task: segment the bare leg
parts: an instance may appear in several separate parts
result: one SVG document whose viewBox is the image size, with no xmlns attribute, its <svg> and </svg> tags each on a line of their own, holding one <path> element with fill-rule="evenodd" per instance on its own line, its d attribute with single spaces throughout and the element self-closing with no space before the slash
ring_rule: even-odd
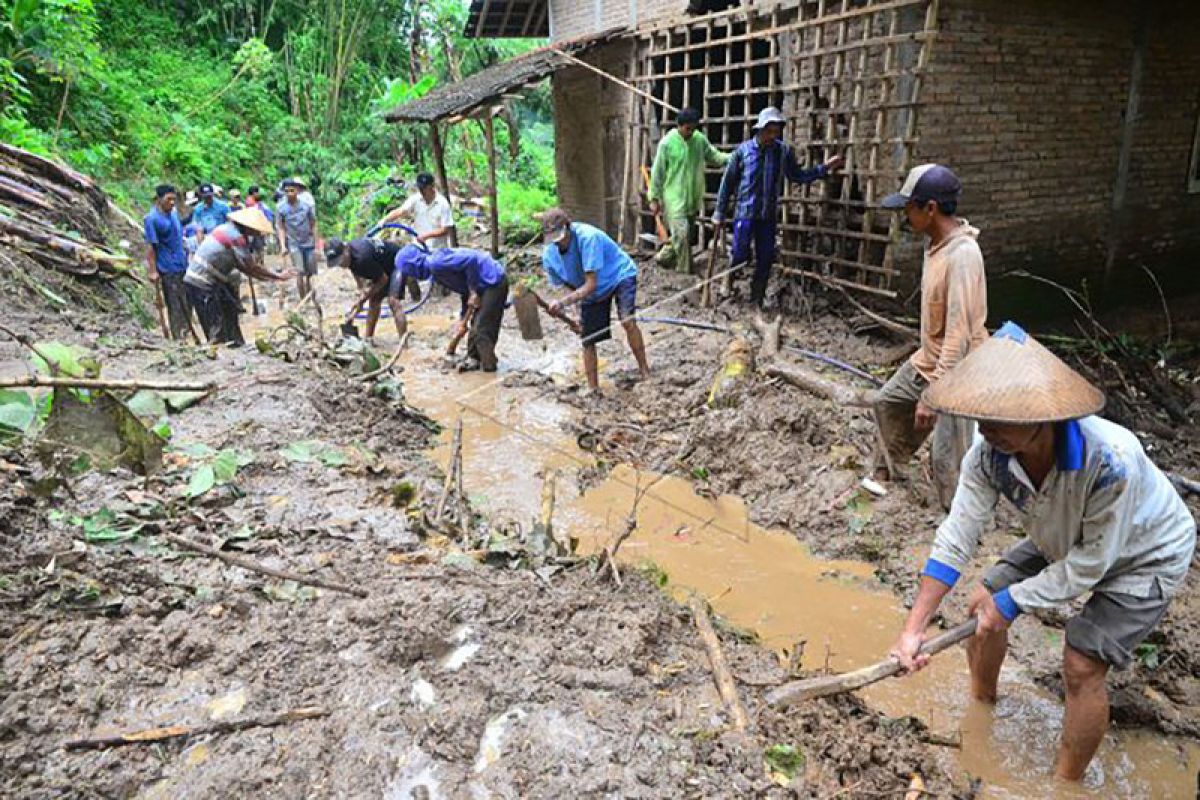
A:
<svg viewBox="0 0 1200 800">
<path fill-rule="evenodd" d="M 587 379 L 589 388 L 594 391 L 599 390 L 598 371 L 598 355 L 595 345 L 583 345 L 583 359 L 584 369 Z"/>
<path fill-rule="evenodd" d="M 971 676 L 971 692 L 974 699 L 988 703 L 995 703 L 997 698 L 998 678 L 1007 650 L 1007 632 L 989 635 L 977 635 L 968 640 L 966 649 Z"/>
<path fill-rule="evenodd" d="M 1056 760 L 1055 774 L 1060 779 L 1076 781 L 1081 779 L 1107 731 L 1109 722 L 1109 702 L 1105 680 L 1108 668 L 1105 663 L 1089 657 L 1067 645 L 1064 649 L 1063 673 L 1066 695 L 1066 708 L 1063 732 Z"/>
<path fill-rule="evenodd" d="M 636 322 L 631 320 L 622 323 L 628 339 L 629 344 L 639 367 L 640 376 L 644 379 L 648 378 L 650 374 L 643 337 Z"/>
<path fill-rule="evenodd" d="M 365 336 L 369 339 L 374 337 L 382 306 L 382 296 L 372 297 L 369 301 Z"/>
</svg>

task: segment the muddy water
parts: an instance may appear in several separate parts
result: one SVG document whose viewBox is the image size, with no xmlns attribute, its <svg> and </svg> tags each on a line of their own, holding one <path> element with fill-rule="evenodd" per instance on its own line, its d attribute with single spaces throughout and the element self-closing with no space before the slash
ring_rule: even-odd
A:
<svg viewBox="0 0 1200 800">
<path fill-rule="evenodd" d="M 445 466 L 452 423 L 461 413 L 464 427 L 464 485 L 473 502 L 494 516 L 528 522 L 538 515 L 542 478 L 548 469 L 561 473 L 555 526 L 568 528 L 592 547 L 602 546 L 622 529 L 637 490 L 646 490 L 638 509 L 638 527 L 621 551 L 624 564 L 654 563 L 668 574 L 674 592 L 696 592 L 710 599 L 716 611 L 736 625 L 757 632 L 765 645 L 781 652 L 804 641 L 803 666 L 841 670 L 867 665 L 886 653 L 905 615 L 894 596 L 874 584 L 868 564 L 815 559 L 793 536 L 753 525 L 741 500 L 727 496 L 712 500 L 697 496 L 685 480 L 642 473 L 620 465 L 605 482 L 581 495 L 570 479 L 573 469 L 593 462 L 562 430 L 574 412 L 557 402 L 548 388 L 502 387 L 495 376 L 450 373 L 439 362 L 451 316 L 428 312 L 413 318 L 414 346 L 404 365 L 407 400 L 447 426 L 433 457 Z M 862 692 L 870 704 L 889 716 L 918 715 L 938 734 L 961 735 L 962 748 L 940 750 L 959 769 L 984 781 L 983 796 L 993 798 L 1156 797 L 1195 797 L 1200 747 L 1150 733 L 1120 732 L 1108 736 L 1082 788 L 1054 785 L 1050 773 L 1062 715 L 1061 701 L 1037 689 L 1017 664 L 1005 665 L 1001 702 L 994 708 L 968 702 L 965 658 L 958 648 L 939 657 L 924 673 L 905 680 L 885 682 Z M 532 366 L 559 381 L 576 370 L 576 350 L 569 344 L 525 343 L 514 332 L 505 333 L 501 369 Z M 384 350 L 396 341 L 386 320 L 380 326 L 379 346 Z"/>
</svg>

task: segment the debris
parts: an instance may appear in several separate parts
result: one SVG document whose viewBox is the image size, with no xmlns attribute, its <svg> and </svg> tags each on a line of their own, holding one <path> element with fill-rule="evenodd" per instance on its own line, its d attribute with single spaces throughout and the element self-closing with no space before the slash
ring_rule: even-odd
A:
<svg viewBox="0 0 1200 800">
<path fill-rule="evenodd" d="M 304 707 L 279 713 L 226 721 L 221 721 L 199 726 L 187 726 L 179 725 L 143 730 L 132 733 L 101 737 L 86 738 L 67 741 L 64 745 L 65 750 L 96 750 L 140 744 L 152 744 L 173 739 L 240 731 L 260 727 L 274 727 L 298 721 L 326 717 L 331 712 L 319 707 Z"/>
<path fill-rule="evenodd" d="M 765 367 L 764 372 L 770 377 L 779 378 L 812 394 L 831 400 L 840 405 L 850 407 L 867 407 L 871 405 L 871 400 L 867 393 L 830 381 L 809 370 L 798 366 L 773 363 Z"/>
<path fill-rule="evenodd" d="M 734 680 L 729 670 L 717 636 L 712 626 L 704 601 L 694 595 L 689 598 L 688 604 L 693 615 L 697 630 L 708 652 L 709 660 L 717 687 L 730 715 L 735 731 L 744 732 L 748 725 L 748 718 L 739 698 Z"/>
<path fill-rule="evenodd" d="M 894 658 L 890 657 L 885 660 L 861 669 L 838 675 L 827 675 L 788 683 L 768 693 L 765 699 L 768 705 L 775 707 L 785 707 L 804 701 L 855 690 L 894 676 L 901 672 L 900 662 Z M 976 617 L 967 621 L 926 641 L 920 648 L 920 653 L 932 656 L 974 635 L 977 623 Z"/>
<path fill-rule="evenodd" d="M 865 490 L 878 497 L 884 497 L 889 493 L 886 488 L 870 477 L 864 477 L 860 484 Z"/>
<path fill-rule="evenodd" d="M 240 568 L 286 581 L 292 581 L 301 584 L 349 594 L 362 598 L 369 597 L 368 591 L 358 588 L 306 576 L 282 570 L 273 569 L 247 558 L 223 551 L 172 533 L 167 532 L 162 534 L 167 540 L 181 548 L 213 557 Z"/>
<path fill-rule="evenodd" d="M 153 474 L 161 468 L 164 438 L 148 428 L 117 398 L 105 391 L 95 392 L 81 399 L 73 392 L 59 388 L 54 391 L 48 420 L 38 443 L 38 452 L 44 463 L 53 463 L 60 452 L 65 451 L 72 456 L 71 468 L 75 473 L 91 469 L 107 471 L 118 465 L 124 465 L 142 474 Z"/>
<path fill-rule="evenodd" d="M 358 377 L 358 381 L 367 381 L 377 377 L 391 369 L 398 361 L 405 349 L 410 337 L 411 332 L 406 332 L 402 338 L 396 350 L 388 362 L 377 369 L 366 373 Z"/>
<path fill-rule="evenodd" d="M 746 339 L 738 337 L 727 346 L 720 369 L 714 379 L 708 395 L 707 405 L 711 408 L 722 408 L 736 405 L 736 391 L 755 368 L 755 358 L 750 344 Z"/>
</svg>

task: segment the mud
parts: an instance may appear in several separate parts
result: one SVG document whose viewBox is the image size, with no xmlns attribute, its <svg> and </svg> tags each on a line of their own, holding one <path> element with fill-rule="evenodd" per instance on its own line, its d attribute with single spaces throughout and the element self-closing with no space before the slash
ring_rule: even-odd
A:
<svg viewBox="0 0 1200 800">
<path fill-rule="evenodd" d="M 336 368 L 310 357 L 291 364 L 255 352 L 174 347 L 106 318 L 77 315 L 72 322 L 6 312 L 6 318 L 41 337 L 89 342 L 101 352 L 106 374 L 219 380 L 227 388 L 170 421 L 175 435 L 165 471 L 148 479 L 121 472 L 72 478 L 47 495 L 39 466 L 18 451 L 5 452 L 0 505 L 3 698 L 0 702 L 0 787 L 9 797 L 251 797 L 874 796 L 898 793 L 919 770 L 935 793 L 966 790 L 942 772 L 917 720 L 882 716 L 853 696 L 819 702 L 783 715 L 760 707 L 754 689 L 785 677 L 773 652 L 727 628 L 722 644 L 756 721 L 750 736 L 732 735 L 690 616 L 627 561 L 619 589 L 590 558 L 549 576 L 473 565 L 459 555 L 444 562 L 424 520 L 442 482 L 429 422 L 416 410 L 437 374 L 558 435 L 571 420 L 558 401 L 575 395 L 570 379 L 531 379 L 538 403 L 507 394 L 486 378 L 437 372 L 440 320 L 419 331 L 414 357 L 429 380 L 418 390 L 415 364 L 402 375 L 408 406 L 378 400 Z M 513 498 L 528 504 L 528 486 L 544 466 L 578 467 L 579 451 L 553 447 L 561 461 L 542 461 L 504 435 L 489 442 L 483 430 L 467 436 L 468 491 L 486 529 Z M 65 752 L 66 739 L 275 712 L 309 705 L 323 706 L 330 716 L 274 728 L 99 752 Z M 368 590 L 368 599 L 298 586 L 176 551 L 155 535 L 160 529 L 214 542 L 268 564 Z M 199 461 L 184 445 L 237 449 L 249 459 L 232 482 L 189 502 L 185 488 Z M 86 544 L 76 521 L 106 507 L 143 524 L 135 539 Z M 379 456 L 323 462 L 288 458 L 288 445 L 309 440 Z M 764 754 L 775 745 L 795 746 L 803 761 L 793 778 L 770 774 Z M 392 507 L 393 488 L 404 481 L 416 487 L 416 499 L 407 510 Z M 476 483 L 471 464 L 502 462 L 509 471 Z M 2 344 L 0 355 L 7 371 L 25 358 L 14 345 Z M 331 294 L 349 294 L 340 275 L 320 279 Z M 526 523 L 533 512 L 519 502 L 506 513 Z M 407 563 L 417 550 L 433 554 L 432 563 Z"/>
</svg>

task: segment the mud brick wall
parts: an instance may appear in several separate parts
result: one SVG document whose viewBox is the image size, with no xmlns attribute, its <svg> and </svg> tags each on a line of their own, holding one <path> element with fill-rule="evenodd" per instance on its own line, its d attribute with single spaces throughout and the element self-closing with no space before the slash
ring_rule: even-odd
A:
<svg viewBox="0 0 1200 800">
<path fill-rule="evenodd" d="M 624 89 L 583 68 L 559 70 L 552 78 L 559 202 L 574 218 L 605 229 L 615 237 L 624 162 L 625 141 L 627 136 L 629 95 Z M 633 65 L 634 46 L 632 40 L 619 40 L 594 49 L 584 59 L 610 74 L 627 78 Z"/>
<path fill-rule="evenodd" d="M 569 39 L 615 27 L 631 27 L 668 14 L 678 14 L 686 9 L 688 0 L 550 0 L 551 37 L 555 40 Z"/>
<path fill-rule="evenodd" d="M 1194 34 L 1200 27 L 1200 4 L 1180 1 L 1132 4 L 1116 0 L 1080 4 L 1062 0 L 947 0 L 940 7 L 939 32 L 921 94 L 918 161 L 941 161 L 954 167 L 965 183 L 960 212 L 983 230 L 980 241 L 991 275 L 1023 268 L 1075 285 L 1087 278 L 1090 287 L 1116 297 L 1136 285 L 1151 288 L 1138 263 L 1150 265 L 1166 283 L 1178 285 L 1200 252 L 1200 194 L 1188 194 L 1186 177 L 1200 99 L 1200 48 Z M 1031 299 L 1023 280 L 992 280 L 993 308 Z M 1127 174 L 1122 211 L 1112 210 L 1125 141 Z M 1131 85 L 1138 85 L 1138 110 L 1132 125 L 1125 124 Z M 1141 82 L 1132 80 L 1135 48 L 1143 41 Z"/>
</svg>

